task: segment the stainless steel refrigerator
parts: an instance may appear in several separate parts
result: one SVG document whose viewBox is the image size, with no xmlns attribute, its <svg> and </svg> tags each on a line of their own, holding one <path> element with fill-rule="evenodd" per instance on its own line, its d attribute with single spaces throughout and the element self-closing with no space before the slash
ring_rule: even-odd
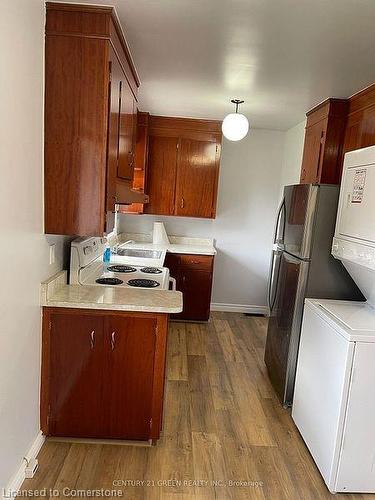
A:
<svg viewBox="0 0 375 500">
<path fill-rule="evenodd" d="M 321 298 L 357 300 L 365 300 L 360 291 L 341 263 L 331 256 L 331 247 L 335 224 L 339 193 L 339 186 L 327 185 L 300 184 L 285 187 L 283 199 L 278 211 L 271 262 L 268 290 L 268 298 L 270 313 L 265 352 L 265 361 L 270 379 L 283 405 L 287 408 L 292 403 L 303 310 L 305 298 Z"/>
</svg>

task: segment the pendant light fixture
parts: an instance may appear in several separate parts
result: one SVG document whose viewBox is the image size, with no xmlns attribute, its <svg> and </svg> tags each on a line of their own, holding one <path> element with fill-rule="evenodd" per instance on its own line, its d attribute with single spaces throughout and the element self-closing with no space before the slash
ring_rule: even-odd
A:
<svg viewBox="0 0 375 500">
<path fill-rule="evenodd" d="M 227 115 L 224 119 L 222 123 L 222 131 L 225 137 L 229 140 L 234 141 L 238 141 L 242 139 L 247 135 L 249 128 L 249 124 L 248 120 L 244 114 L 238 113 L 238 108 L 240 104 L 244 103 L 244 101 L 239 99 L 232 99 L 231 102 L 236 105 L 235 113 L 231 113 Z"/>
</svg>

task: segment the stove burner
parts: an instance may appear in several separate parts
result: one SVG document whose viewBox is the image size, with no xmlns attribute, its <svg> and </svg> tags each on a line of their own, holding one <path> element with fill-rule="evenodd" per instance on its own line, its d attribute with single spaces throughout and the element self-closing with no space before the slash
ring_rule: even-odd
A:
<svg viewBox="0 0 375 500">
<path fill-rule="evenodd" d="M 108 272 L 109 271 L 121 273 L 131 273 L 136 272 L 136 268 L 130 266 L 124 265 L 112 265 L 107 268 Z"/>
<path fill-rule="evenodd" d="M 162 270 L 158 268 L 154 267 L 145 267 L 141 269 L 141 272 L 149 274 L 158 274 L 162 273 Z"/>
<path fill-rule="evenodd" d="M 151 288 L 160 286 L 160 285 L 157 281 L 148 279 L 132 279 L 127 282 L 130 286 L 136 287 Z"/>
<path fill-rule="evenodd" d="M 100 278 L 96 279 L 96 283 L 104 285 L 119 285 L 123 283 L 123 281 L 117 278 L 105 277 L 104 278 Z"/>
</svg>

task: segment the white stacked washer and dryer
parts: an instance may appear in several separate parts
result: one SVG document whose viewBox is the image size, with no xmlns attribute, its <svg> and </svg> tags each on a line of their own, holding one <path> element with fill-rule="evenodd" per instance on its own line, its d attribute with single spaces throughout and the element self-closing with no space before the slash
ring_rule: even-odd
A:
<svg viewBox="0 0 375 500">
<path fill-rule="evenodd" d="M 332 254 L 342 262 L 368 301 L 360 302 L 306 299 L 298 359 L 292 416 L 326 483 L 331 492 L 375 492 L 375 183 L 375 146 L 350 152 L 345 155 L 344 167 Z"/>
</svg>

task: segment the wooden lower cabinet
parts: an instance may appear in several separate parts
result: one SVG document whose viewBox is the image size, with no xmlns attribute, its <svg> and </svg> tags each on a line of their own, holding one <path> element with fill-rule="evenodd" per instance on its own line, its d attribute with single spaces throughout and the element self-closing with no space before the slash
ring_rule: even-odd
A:
<svg viewBox="0 0 375 500">
<path fill-rule="evenodd" d="M 168 318 L 167 314 L 132 313 L 109 311 L 56 308 L 43 308 L 43 335 L 41 413 L 42 429 L 45 435 L 86 438 L 156 440 L 160 434 L 162 419 L 165 365 Z"/>
<path fill-rule="evenodd" d="M 210 311 L 213 271 L 214 256 L 208 255 L 173 254 L 167 253 L 164 266 L 169 268 L 171 276 L 176 279 L 176 288 L 183 293 L 183 312 L 176 314 L 170 316 L 174 319 L 197 321 L 208 321 L 210 315 Z"/>
</svg>

